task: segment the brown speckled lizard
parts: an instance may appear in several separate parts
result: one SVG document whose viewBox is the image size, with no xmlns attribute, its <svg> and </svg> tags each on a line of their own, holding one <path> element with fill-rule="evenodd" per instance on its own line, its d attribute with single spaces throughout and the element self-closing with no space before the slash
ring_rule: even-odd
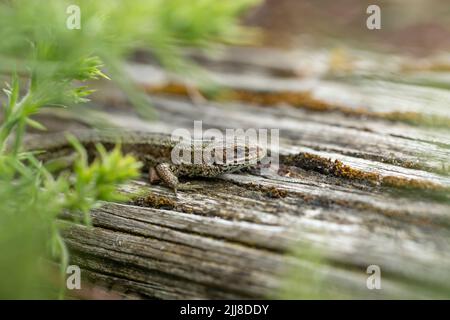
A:
<svg viewBox="0 0 450 320">
<path fill-rule="evenodd" d="M 108 151 L 120 142 L 123 153 L 132 155 L 142 162 L 143 168 L 149 175 L 150 182 L 154 183 L 160 180 L 175 191 L 179 189 L 191 189 L 189 184 L 179 184 L 178 177 L 213 177 L 255 165 L 265 156 L 265 150 L 257 145 L 235 141 L 229 143 L 213 140 L 173 140 L 169 134 L 164 134 L 140 131 L 115 131 L 84 130 L 71 133 L 86 149 L 90 157 L 95 157 L 96 144 L 102 144 Z M 69 158 L 74 152 L 73 146 L 69 142 L 65 135 L 61 133 L 52 133 L 29 138 L 25 142 L 25 150 L 39 150 L 46 151 L 38 155 L 39 159 L 45 162 L 50 160 L 62 158 Z"/>
</svg>

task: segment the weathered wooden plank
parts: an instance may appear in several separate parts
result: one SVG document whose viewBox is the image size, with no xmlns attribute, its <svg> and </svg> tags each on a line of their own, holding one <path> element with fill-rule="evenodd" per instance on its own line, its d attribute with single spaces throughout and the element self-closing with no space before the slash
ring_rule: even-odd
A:
<svg viewBox="0 0 450 320">
<path fill-rule="evenodd" d="M 270 105 L 284 102 L 283 97 L 287 103 L 294 101 L 298 101 L 298 107 L 303 107 L 312 110 L 339 111 L 345 114 L 352 115 L 372 116 L 376 118 L 395 119 L 397 114 L 398 120 L 408 120 L 408 116 L 413 114 L 443 118 L 447 122 L 450 116 L 448 108 L 450 101 L 450 93 L 446 89 L 431 87 L 426 87 L 416 84 L 397 83 L 390 81 L 363 79 L 353 82 L 334 81 L 315 78 L 289 79 L 277 77 L 237 73 L 228 73 L 212 71 L 208 71 L 207 75 L 213 82 L 222 87 L 247 93 L 271 93 L 273 94 L 264 96 Z M 190 82 L 180 77 L 168 74 L 154 66 L 138 64 L 128 64 L 128 72 L 135 82 L 151 90 L 156 89 L 172 84 L 185 84 Z M 252 99 L 250 94 L 240 95 L 247 102 L 255 101 L 261 103 L 265 99 Z M 279 93 L 286 93 L 286 95 L 276 95 Z"/>
<path fill-rule="evenodd" d="M 279 286 L 279 274 L 294 262 L 285 256 L 289 247 L 279 230 L 296 231 L 297 239 L 311 242 L 323 250 L 322 259 L 345 263 L 345 267 L 326 271 L 326 280 L 352 288 L 359 287 L 361 296 L 370 296 L 370 292 L 364 292 L 364 277 L 350 274 L 346 270 L 356 269 L 363 275 L 366 266 L 373 263 L 381 265 L 386 276 L 401 276 L 434 283 L 447 277 L 450 259 L 445 251 L 449 247 L 448 232 L 435 230 L 432 236 L 428 235 L 427 227 L 409 225 L 375 214 L 363 210 L 359 215 L 355 210 L 331 209 L 307 209 L 302 213 L 292 213 L 291 219 L 279 219 L 279 227 L 267 226 L 255 227 L 255 223 L 241 222 L 247 218 L 229 220 L 212 216 L 211 210 L 202 209 L 198 212 L 184 213 L 178 211 L 113 204 L 108 204 L 92 213 L 96 228 L 90 231 L 83 227 L 72 227 L 65 236 L 70 246 L 76 253 L 76 261 L 86 268 L 108 273 L 122 282 L 131 281 L 126 287 L 134 288 L 133 281 L 143 282 L 136 287 L 141 293 L 156 297 L 189 297 L 193 298 L 220 297 L 260 297 L 273 294 Z M 388 277 L 386 284 L 392 288 L 387 294 L 406 294 L 402 288 L 406 283 L 392 284 Z M 164 279 L 162 293 L 156 290 L 152 292 L 144 287 L 160 283 Z M 188 292 L 164 296 L 164 291 L 189 288 Z M 228 232 L 224 226 L 235 225 L 239 233 Z M 200 293 L 191 288 L 191 283 L 200 283 Z M 267 230 L 267 237 L 257 233 L 255 229 Z M 93 264 L 91 256 L 101 259 L 99 265 Z M 167 278 L 177 277 L 181 282 L 170 282 Z M 139 271 L 123 271 L 123 268 L 135 268 Z M 250 203 L 244 212 L 249 212 L 254 205 Z M 236 286 L 226 285 L 230 281 L 240 284 Z M 268 201 L 261 203 L 260 207 L 267 205 Z M 291 246 L 297 242 L 290 239 Z"/>
<path fill-rule="evenodd" d="M 284 281 L 306 282 L 305 287 L 320 288 L 324 296 L 336 294 L 335 287 L 341 294 L 361 298 L 413 298 L 448 297 L 450 290 L 450 179 L 448 174 L 450 163 L 450 133 L 444 122 L 436 127 L 402 118 L 397 121 L 385 114 L 412 114 L 426 117 L 448 118 L 449 91 L 441 89 L 385 80 L 378 87 L 367 79 L 356 85 L 352 80 L 299 78 L 287 74 L 291 61 L 277 69 L 277 61 L 269 61 L 269 69 L 263 66 L 270 55 L 252 60 L 247 57 L 233 58 L 237 66 L 245 66 L 246 74 L 237 69 L 226 70 L 230 60 L 210 62 L 212 77 L 229 89 L 243 92 L 241 101 L 204 101 L 193 99 L 184 88 L 178 92 L 154 91 L 150 100 L 159 115 L 158 121 L 145 122 L 132 112 L 123 94 L 106 85 L 94 98 L 94 103 L 101 108 L 115 106 L 115 111 L 101 117 L 120 127 L 171 133 L 177 127 L 193 131 L 193 120 L 202 120 L 203 128 L 256 128 L 280 129 L 280 168 L 263 174 L 257 169 L 224 175 L 215 179 L 190 179 L 196 190 L 174 193 L 165 187 L 149 185 L 144 179 L 134 181 L 122 187 L 121 192 L 136 197 L 128 204 L 107 203 L 92 212 L 94 229 L 70 225 L 64 234 L 73 253 L 73 262 L 81 266 L 89 278 L 120 286 L 149 298 L 268 298 L 280 292 Z M 131 77 L 146 88 L 173 85 L 174 79 L 184 85 L 184 80 L 147 65 L 130 66 Z M 379 292 L 366 289 L 366 267 L 372 264 L 380 265 L 383 277 L 383 290 Z M 286 105 L 296 99 L 313 104 L 304 108 Z M 300 94 L 293 100 L 282 101 L 287 91 Z M 319 275 L 320 282 L 308 282 L 315 274 Z M 314 110 L 318 102 L 326 104 L 322 110 Z M 294 280 L 295 270 L 306 278 Z M 277 93 L 262 98 L 258 94 Z M 365 111 L 358 115 L 360 106 Z"/>
</svg>

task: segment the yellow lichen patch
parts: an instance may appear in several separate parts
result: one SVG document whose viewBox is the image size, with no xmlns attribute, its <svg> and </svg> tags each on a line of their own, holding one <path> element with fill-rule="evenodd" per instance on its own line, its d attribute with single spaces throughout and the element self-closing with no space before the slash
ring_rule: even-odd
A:
<svg viewBox="0 0 450 320">
<path fill-rule="evenodd" d="M 195 87 L 189 88 L 185 85 L 181 83 L 172 82 L 167 84 L 155 86 L 145 86 L 145 91 L 152 94 L 163 94 L 190 97 L 193 89 L 203 96 L 214 101 L 237 101 L 259 106 L 275 106 L 283 104 L 287 104 L 294 107 L 316 112 L 338 112 L 347 116 L 362 118 L 362 117 L 401 122 L 413 125 L 429 126 L 450 128 L 450 118 L 422 114 L 415 112 L 401 112 L 397 111 L 391 112 L 374 112 L 362 107 L 356 108 L 335 104 L 331 104 L 320 99 L 315 98 L 311 92 L 307 91 L 298 92 L 290 91 L 255 91 L 239 89 L 223 89 L 213 94 L 204 90 Z"/>
<path fill-rule="evenodd" d="M 331 104 L 316 98 L 309 91 L 301 92 L 291 92 L 287 91 L 277 92 L 257 92 L 241 90 L 232 90 L 221 96 L 221 100 L 235 100 L 262 106 L 274 106 L 282 104 L 288 104 L 294 107 L 300 108 L 316 112 L 338 112 L 348 116 L 359 117 L 357 118 L 365 117 L 407 123 L 412 125 L 433 126 L 450 128 L 450 118 L 422 114 L 415 112 L 374 112 L 362 107 L 354 108 L 336 104 Z"/>
<path fill-rule="evenodd" d="M 355 68 L 354 62 L 355 56 L 350 55 L 348 51 L 343 48 L 335 48 L 330 52 L 329 67 L 329 73 L 351 73 Z"/>
<path fill-rule="evenodd" d="M 258 191 L 262 193 L 266 196 L 272 198 L 285 198 L 288 194 L 289 193 L 285 190 L 280 189 L 273 186 L 262 186 L 257 184 L 251 183 L 247 184 L 245 184 L 245 188 L 248 190 L 253 190 Z"/>
<path fill-rule="evenodd" d="M 150 207 L 159 209 L 160 208 L 171 209 L 175 209 L 176 205 L 176 202 L 168 198 L 160 196 L 158 196 L 152 193 L 150 193 L 143 197 L 139 197 L 133 200 L 133 204 L 136 205 L 144 207 Z"/>
<path fill-rule="evenodd" d="M 333 160 L 309 153 L 301 153 L 296 155 L 284 157 L 283 162 L 284 164 L 293 165 L 308 170 L 313 170 L 325 174 L 347 179 L 363 181 L 375 184 L 379 182 L 380 178 L 378 174 L 355 169 L 345 164 L 338 160 Z"/>
<path fill-rule="evenodd" d="M 178 83 L 170 83 L 166 84 L 157 86 L 147 86 L 144 88 L 147 93 L 158 94 L 178 95 L 179 96 L 187 96 L 189 95 L 189 91 L 186 85 L 185 85 Z"/>
<path fill-rule="evenodd" d="M 280 104 L 288 104 L 293 106 L 321 112 L 332 111 L 336 111 L 336 107 L 314 98 L 310 92 L 291 92 L 287 91 L 279 92 L 257 92 L 242 90 L 232 90 L 221 96 L 221 99 L 226 100 L 235 100 L 263 106 L 274 106 Z"/>
<path fill-rule="evenodd" d="M 334 164 L 333 173 L 337 176 L 349 179 L 358 180 L 362 180 L 373 183 L 377 183 L 379 181 L 380 177 L 377 173 L 367 172 L 361 170 L 355 169 L 349 166 L 344 164 L 340 161 L 335 159 Z"/>
<path fill-rule="evenodd" d="M 274 187 L 269 187 L 264 189 L 266 195 L 271 198 L 284 198 L 287 196 L 287 192 L 286 190 L 282 190 L 278 188 Z"/>
<path fill-rule="evenodd" d="M 374 185 L 399 189 L 406 189 L 424 191 L 433 191 L 441 193 L 450 192 L 450 189 L 444 186 L 425 180 L 415 179 L 411 179 L 395 176 L 382 176 L 377 173 L 360 170 L 347 165 L 338 160 L 333 160 L 309 153 L 300 153 L 300 154 L 285 156 L 282 157 L 282 163 L 286 165 L 292 165 L 307 170 L 312 170 L 324 174 L 355 181 L 362 181 Z"/>
<path fill-rule="evenodd" d="M 442 186 L 429 181 L 420 180 L 416 179 L 411 179 L 399 177 L 391 176 L 384 176 L 381 181 L 382 185 L 385 186 L 399 188 L 417 189 L 421 190 L 442 191 L 446 189 L 446 188 Z"/>
</svg>

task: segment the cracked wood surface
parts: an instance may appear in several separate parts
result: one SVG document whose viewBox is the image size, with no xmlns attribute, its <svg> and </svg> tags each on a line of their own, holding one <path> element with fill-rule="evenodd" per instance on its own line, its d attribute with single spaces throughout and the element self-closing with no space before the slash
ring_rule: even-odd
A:
<svg viewBox="0 0 450 320">
<path fill-rule="evenodd" d="M 336 287 L 356 298 L 411 298 L 450 297 L 450 226 L 449 179 L 450 135 L 447 127 L 438 128 L 377 117 L 361 117 L 336 111 L 318 112 L 285 104 L 264 107 L 242 101 L 213 101 L 194 103 L 189 97 L 164 93 L 152 95 L 151 101 L 160 116 L 156 122 L 145 122 L 134 115 L 121 94 L 105 85 L 93 99 L 98 106 L 116 106 L 115 110 L 103 116 L 115 125 L 169 133 L 176 128 L 193 129 L 193 120 L 203 120 L 203 128 L 280 128 L 280 170 L 262 175 L 256 170 L 224 175 L 216 179 L 194 179 L 189 181 L 200 189 L 193 191 L 180 191 L 177 195 L 162 186 L 152 186 L 143 178 L 122 187 L 121 191 L 133 196 L 134 200 L 127 204 L 106 203 L 92 212 L 94 229 L 68 224 L 64 235 L 72 252 L 72 262 L 80 265 L 87 277 L 106 286 L 116 286 L 146 298 L 170 299 L 191 298 L 255 298 L 276 297 L 287 281 L 293 286 L 302 286 L 286 276 L 296 270 L 308 279 L 317 276 L 319 280 L 311 285 L 321 287 L 324 293 L 332 291 Z M 353 107 L 349 100 L 354 99 L 369 109 L 383 106 L 392 111 L 403 111 L 406 105 L 411 111 L 449 117 L 450 94 L 446 90 L 421 87 L 419 91 L 416 84 L 404 84 L 399 94 L 399 84 L 382 86 L 386 92 L 366 91 L 364 86 L 347 90 L 350 84 L 338 84 L 330 92 L 328 84 L 319 82 L 314 85 L 314 90 L 333 93 L 349 108 Z M 264 74 L 248 75 L 216 72 L 216 76 L 235 87 L 269 91 L 287 87 L 296 89 L 297 83 L 306 81 Z M 366 290 L 366 267 L 373 264 L 379 265 L 382 271 L 382 290 Z M 156 77 L 143 66 L 129 68 L 141 85 L 149 86 Z M 298 251 L 308 252 L 310 247 L 314 248 L 314 256 L 298 255 Z M 255 70 L 264 68 L 261 56 L 254 65 Z M 244 61 L 251 65 L 252 59 Z"/>
</svg>

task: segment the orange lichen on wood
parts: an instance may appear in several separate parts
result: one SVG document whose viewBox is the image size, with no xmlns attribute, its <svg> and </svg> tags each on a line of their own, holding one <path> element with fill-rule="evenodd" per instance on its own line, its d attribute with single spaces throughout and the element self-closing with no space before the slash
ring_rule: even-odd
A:
<svg viewBox="0 0 450 320">
<path fill-rule="evenodd" d="M 155 195 L 151 193 L 150 193 L 144 197 L 139 197 L 133 200 L 132 202 L 135 206 L 136 205 L 144 207 L 163 208 L 175 209 L 176 208 L 176 204 L 177 203 L 172 200 L 165 197 Z"/>
<path fill-rule="evenodd" d="M 179 96 L 189 96 L 189 91 L 186 85 L 172 82 L 167 84 L 155 86 L 145 86 L 145 88 L 144 88 L 147 93 L 158 94 L 178 95 Z"/>
<path fill-rule="evenodd" d="M 368 172 L 353 168 L 345 164 L 338 160 L 333 160 L 309 153 L 301 153 L 294 155 L 290 155 L 282 157 L 283 164 L 295 166 L 307 170 L 312 170 L 324 174 L 346 179 L 366 182 L 372 185 L 377 185 L 394 188 L 403 189 L 421 190 L 441 192 L 450 192 L 449 188 L 433 182 L 419 179 L 411 179 L 394 176 L 381 176 L 380 174 L 372 172 Z"/>
<path fill-rule="evenodd" d="M 341 161 L 328 159 L 317 155 L 306 153 L 301 153 L 293 156 L 288 156 L 283 159 L 283 164 L 293 165 L 308 170 L 313 170 L 325 174 L 347 179 L 365 181 L 374 184 L 379 183 L 380 177 L 377 173 L 365 172 L 351 167 L 342 163 Z"/>
<path fill-rule="evenodd" d="M 212 94 L 196 87 L 191 87 L 203 96 L 214 101 L 237 101 L 259 106 L 270 106 L 272 107 L 283 104 L 287 104 L 294 107 L 316 112 L 338 112 L 347 116 L 351 116 L 361 118 L 365 117 L 407 123 L 413 125 L 420 125 L 450 128 L 450 118 L 442 117 L 431 115 L 426 115 L 416 112 L 403 112 L 398 111 L 386 112 L 374 112 L 362 107 L 356 108 L 335 104 L 331 104 L 325 101 L 315 98 L 310 91 L 301 91 L 297 92 L 291 91 L 255 91 L 239 89 L 226 89 L 222 90 L 217 94 Z M 163 94 L 190 97 L 191 91 L 187 86 L 181 83 L 171 82 L 166 84 L 154 86 L 145 86 L 144 88 L 147 93 L 156 94 Z"/>
</svg>

